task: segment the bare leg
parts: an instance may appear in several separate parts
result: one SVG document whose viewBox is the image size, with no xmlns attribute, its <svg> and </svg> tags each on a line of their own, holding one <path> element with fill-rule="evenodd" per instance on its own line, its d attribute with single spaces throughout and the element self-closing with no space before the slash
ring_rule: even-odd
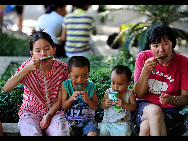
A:
<svg viewBox="0 0 188 141">
<path fill-rule="evenodd" d="M 141 118 L 142 121 L 145 121 L 144 124 L 146 124 L 146 121 L 145 120 L 148 120 L 149 126 L 148 125 L 144 128 L 148 128 L 150 129 L 145 129 L 139 133 L 143 134 L 147 134 L 148 130 L 150 131 L 150 135 L 153 136 L 165 136 L 167 135 L 166 128 L 164 120 L 164 116 L 162 112 L 161 108 L 156 105 L 152 104 L 150 104 L 148 105 L 144 108 L 142 117 Z M 143 127 L 142 125 L 141 127 Z"/>
<path fill-rule="evenodd" d="M 95 132 L 90 132 L 86 135 L 89 136 L 97 136 L 99 135 Z"/>
<path fill-rule="evenodd" d="M 150 129 L 149 120 L 147 119 L 143 121 L 142 122 L 140 125 L 140 131 L 139 136 L 150 136 Z"/>
</svg>

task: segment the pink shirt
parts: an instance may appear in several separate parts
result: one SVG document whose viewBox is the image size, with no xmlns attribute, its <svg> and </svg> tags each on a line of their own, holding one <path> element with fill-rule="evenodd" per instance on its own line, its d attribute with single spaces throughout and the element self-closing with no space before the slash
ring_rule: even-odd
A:
<svg viewBox="0 0 188 141">
<path fill-rule="evenodd" d="M 182 55 L 175 53 L 175 56 L 173 60 L 169 66 L 161 66 L 158 64 L 154 71 L 151 72 L 149 76 L 148 85 L 148 89 L 146 93 L 142 98 L 143 99 L 151 102 L 157 105 L 162 108 L 171 107 L 175 107 L 171 104 L 161 105 L 159 101 L 159 97 L 161 93 L 167 93 L 172 96 L 177 96 L 181 95 L 181 89 L 188 90 L 188 58 Z M 147 50 L 139 53 L 136 59 L 134 75 L 134 82 L 136 83 L 138 80 L 140 76 L 143 67 L 146 60 L 151 57 L 155 57 L 154 56 L 151 50 Z"/>
<path fill-rule="evenodd" d="M 61 91 L 61 84 L 64 80 L 68 79 L 68 76 L 67 65 L 63 62 L 54 58 L 53 59 L 54 63 L 52 68 L 51 70 L 46 77 L 44 77 L 39 69 L 35 71 L 32 71 L 26 75 L 22 81 L 19 83 L 23 83 L 24 85 L 23 103 L 19 110 L 18 115 L 20 116 L 25 112 L 31 112 L 33 113 L 41 116 L 46 114 L 47 111 L 48 113 L 50 106 L 51 108 L 55 101 L 56 102 L 58 94 L 58 91 Z M 28 58 L 30 59 L 22 63 L 22 64 L 18 69 L 16 73 L 17 73 L 22 69 L 30 62 L 32 58 Z"/>
</svg>

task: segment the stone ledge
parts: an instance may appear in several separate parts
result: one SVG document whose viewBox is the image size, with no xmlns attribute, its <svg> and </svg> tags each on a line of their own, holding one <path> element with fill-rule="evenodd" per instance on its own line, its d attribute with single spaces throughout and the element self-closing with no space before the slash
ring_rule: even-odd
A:
<svg viewBox="0 0 188 141">
<path fill-rule="evenodd" d="M 3 129 L 3 136 L 20 136 L 19 130 L 18 127 L 18 123 L 2 123 Z"/>
</svg>

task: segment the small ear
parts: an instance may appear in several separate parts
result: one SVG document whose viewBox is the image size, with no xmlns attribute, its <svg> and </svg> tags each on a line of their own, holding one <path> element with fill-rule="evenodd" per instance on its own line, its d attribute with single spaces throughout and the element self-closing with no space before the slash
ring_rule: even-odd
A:
<svg viewBox="0 0 188 141">
<path fill-rule="evenodd" d="M 54 44 L 53 50 L 53 54 L 55 54 L 56 50 L 56 48 Z"/>
<path fill-rule="evenodd" d="M 132 81 L 128 82 L 126 86 L 128 87 L 131 83 L 131 82 Z"/>
</svg>

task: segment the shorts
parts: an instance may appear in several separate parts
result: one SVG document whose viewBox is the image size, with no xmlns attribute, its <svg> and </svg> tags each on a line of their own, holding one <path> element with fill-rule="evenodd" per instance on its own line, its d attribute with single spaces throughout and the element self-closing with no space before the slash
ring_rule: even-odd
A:
<svg viewBox="0 0 188 141">
<path fill-rule="evenodd" d="M 182 133 L 184 129 L 184 116 L 180 114 L 179 113 L 180 109 L 181 110 L 183 109 L 180 107 L 169 107 L 165 108 L 162 108 L 162 111 L 164 115 L 164 119 L 167 131 L 167 135 L 177 135 L 178 133 Z M 137 100 L 137 107 L 136 111 L 135 111 L 131 113 L 133 121 L 136 126 L 136 132 L 139 132 L 141 121 L 141 119 L 143 112 L 144 107 L 148 105 L 148 104 L 152 104 L 151 102 L 144 100 Z"/>
<path fill-rule="evenodd" d="M 69 123 L 70 135 L 73 136 L 85 136 L 90 132 L 95 132 L 99 135 L 98 125 L 96 121 L 93 119 L 85 119 L 81 120 L 76 120 L 74 121 L 70 120 Z"/>
<path fill-rule="evenodd" d="M 30 112 L 26 112 L 21 115 L 18 124 L 18 126 L 21 136 L 41 136 L 43 135 L 43 131 L 40 127 L 40 123 L 42 120 L 42 116 L 37 115 Z M 70 136 L 70 134 L 68 122 L 65 117 L 65 113 L 62 111 L 58 111 L 51 119 L 50 123 L 47 129 L 44 130 L 45 134 L 49 136 Z"/>
<path fill-rule="evenodd" d="M 131 135 L 130 124 L 128 123 L 117 123 L 103 122 L 101 125 L 100 132 L 100 136 L 129 136 Z"/>
</svg>

